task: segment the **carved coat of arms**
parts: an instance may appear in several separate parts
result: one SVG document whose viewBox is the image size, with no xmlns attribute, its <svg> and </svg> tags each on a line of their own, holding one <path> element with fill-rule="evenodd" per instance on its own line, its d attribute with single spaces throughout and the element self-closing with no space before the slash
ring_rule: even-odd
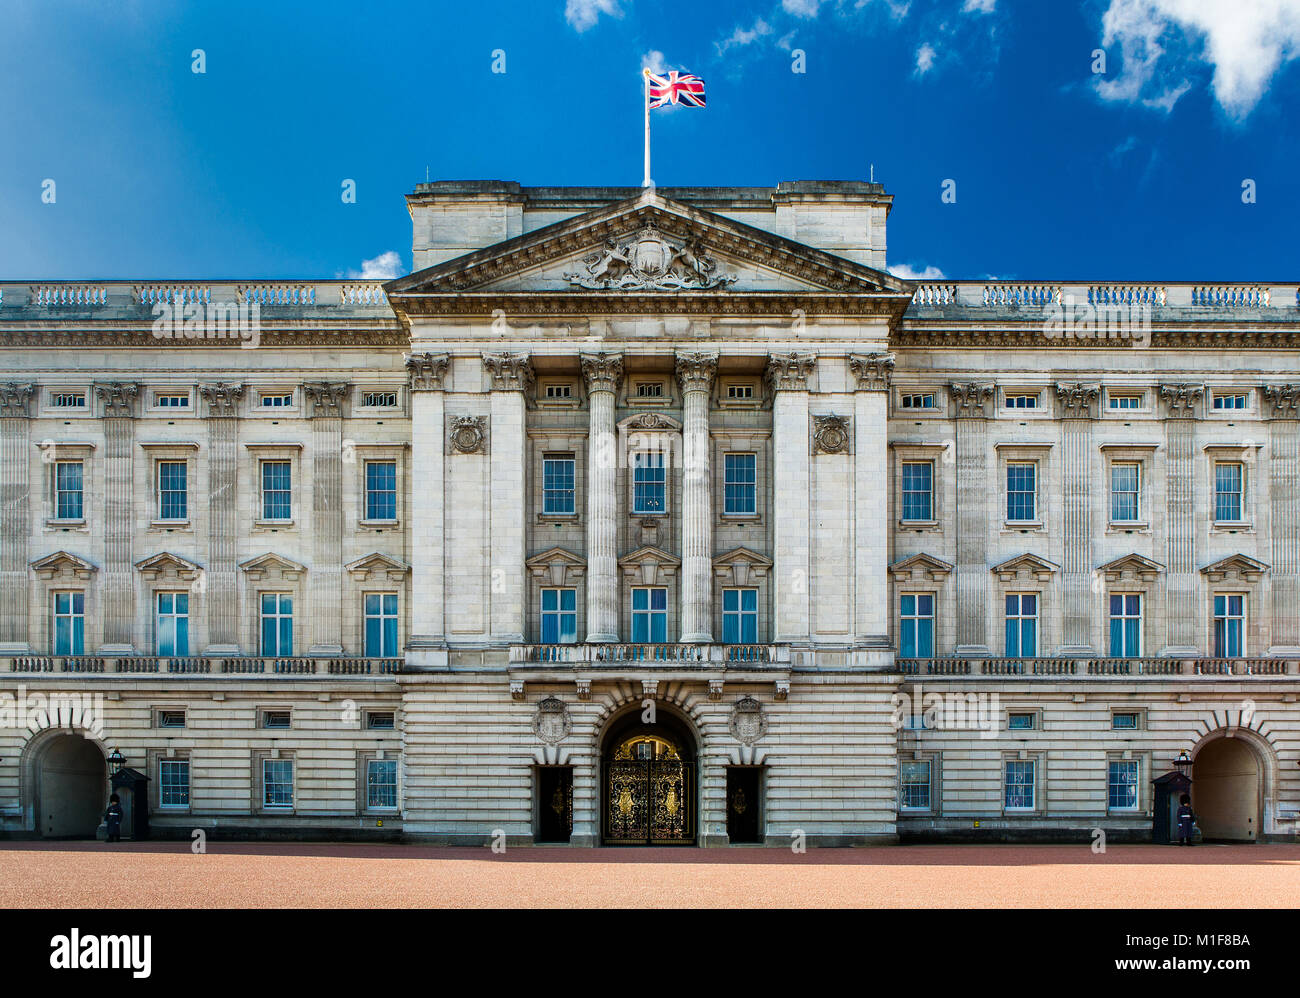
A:
<svg viewBox="0 0 1300 998">
<path fill-rule="evenodd" d="M 751 745 L 763 736 L 767 729 L 767 717 L 759 701 L 752 697 L 746 696 L 738 700 L 733 707 L 729 720 L 728 728 L 733 737 L 745 745 Z"/>
<path fill-rule="evenodd" d="M 572 722 L 565 704 L 557 698 L 549 697 L 539 703 L 532 725 L 534 732 L 543 743 L 553 745 L 563 740 L 571 730 Z"/>
<path fill-rule="evenodd" d="M 679 245 L 665 238 L 653 224 L 647 224 L 629 239 L 622 241 L 610 238 L 600 250 L 583 258 L 584 272 L 563 275 L 572 285 L 593 290 L 700 290 L 722 287 L 737 280 L 736 276 L 718 273 L 717 262 L 705 254 L 699 242 L 692 237 Z"/>
</svg>

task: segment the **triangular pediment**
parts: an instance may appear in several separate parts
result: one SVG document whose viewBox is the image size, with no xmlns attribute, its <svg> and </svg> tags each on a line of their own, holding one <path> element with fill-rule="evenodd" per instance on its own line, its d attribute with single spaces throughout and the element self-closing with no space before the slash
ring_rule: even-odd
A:
<svg viewBox="0 0 1300 998">
<path fill-rule="evenodd" d="M 1031 553 L 1023 553 L 994 566 L 991 570 L 1005 581 L 1011 581 L 1017 578 L 1031 578 L 1045 581 L 1059 570 L 1059 566 Z"/>
<path fill-rule="evenodd" d="M 31 562 L 31 567 L 38 577 L 46 580 L 64 576 L 80 579 L 88 579 L 98 568 L 90 562 L 66 551 L 60 550 Z"/>
<path fill-rule="evenodd" d="M 438 264 L 385 284 L 385 291 L 399 311 L 413 299 L 431 295 L 479 292 L 604 295 L 749 292 L 828 292 L 878 295 L 898 302 L 882 310 L 903 312 L 914 290 L 913 285 L 894 276 L 758 228 L 662 196 L 650 190 L 638 196 L 576 216 Z"/>
<path fill-rule="evenodd" d="M 938 581 L 947 577 L 953 571 L 954 565 L 925 553 L 918 553 L 900 560 L 890 565 L 889 572 L 895 581 Z"/>
<path fill-rule="evenodd" d="M 632 580 L 633 584 L 646 585 L 662 584 L 666 579 L 674 575 L 681 564 L 680 559 L 661 549 L 652 545 L 645 545 L 619 559 L 618 563 L 625 575 Z"/>
<path fill-rule="evenodd" d="M 1126 579 L 1146 581 L 1154 580 L 1164 569 L 1163 565 L 1134 552 L 1115 559 L 1098 567 L 1097 571 L 1103 573 L 1108 581 L 1122 581 Z"/>
<path fill-rule="evenodd" d="M 202 568 L 197 564 L 173 553 L 164 551 L 135 563 L 136 569 L 147 579 L 156 579 L 170 575 L 183 580 L 191 581 L 199 576 Z"/>
<path fill-rule="evenodd" d="M 1270 569 L 1268 565 L 1241 553 L 1236 553 L 1206 566 L 1199 570 L 1211 581 L 1222 581 L 1233 580 L 1256 581 Z"/>
<path fill-rule="evenodd" d="M 765 577 L 772 566 L 772 560 L 757 552 L 741 546 L 715 558 L 713 564 L 715 576 L 728 585 L 745 586 Z"/>
<path fill-rule="evenodd" d="M 404 578 L 409 571 L 409 564 L 380 552 L 373 552 L 344 566 L 346 571 L 359 581 L 367 581 L 371 579 L 398 581 Z"/>
<path fill-rule="evenodd" d="M 272 575 L 276 575 L 293 582 L 306 572 L 306 566 L 274 553 L 268 552 L 241 563 L 239 567 L 254 581 Z"/>
<path fill-rule="evenodd" d="M 527 559 L 525 564 L 529 571 L 545 585 L 562 586 L 573 584 L 585 574 L 586 563 L 584 559 L 562 547 L 556 546 L 539 553 Z"/>
</svg>

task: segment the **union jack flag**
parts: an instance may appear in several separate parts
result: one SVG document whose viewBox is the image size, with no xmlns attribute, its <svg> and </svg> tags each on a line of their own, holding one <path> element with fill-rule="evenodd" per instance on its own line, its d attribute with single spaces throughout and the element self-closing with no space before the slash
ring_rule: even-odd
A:
<svg viewBox="0 0 1300 998">
<path fill-rule="evenodd" d="M 646 71 L 649 88 L 649 108 L 656 108 L 672 104 L 681 104 L 692 107 L 705 107 L 704 81 L 696 76 L 672 71 L 665 76 L 659 76 Z"/>
</svg>

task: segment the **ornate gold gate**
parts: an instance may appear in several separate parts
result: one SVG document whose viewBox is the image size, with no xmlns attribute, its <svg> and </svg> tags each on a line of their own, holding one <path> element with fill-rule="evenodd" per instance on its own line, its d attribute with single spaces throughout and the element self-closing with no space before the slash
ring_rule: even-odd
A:
<svg viewBox="0 0 1300 998">
<path fill-rule="evenodd" d="M 681 759 L 674 745 L 661 739 L 637 736 L 620 745 L 604 768 L 604 840 L 606 844 L 672 845 L 692 843 L 694 838 L 694 765 Z"/>
</svg>

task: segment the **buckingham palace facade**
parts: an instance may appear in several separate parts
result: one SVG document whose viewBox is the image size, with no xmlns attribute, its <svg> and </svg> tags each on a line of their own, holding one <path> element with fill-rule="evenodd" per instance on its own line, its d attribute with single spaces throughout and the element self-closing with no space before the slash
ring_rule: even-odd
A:
<svg viewBox="0 0 1300 998">
<path fill-rule="evenodd" d="M 773 188 L 562 188 L 482 181 L 421 183 L 410 196 L 414 273 L 388 282 L 0 282 L 0 835 L 93 836 L 111 788 L 157 837 L 395 838 L 453 844 L 845 845 L 935 839 L 1146 839 L 1162 819 L 1156 779 L 1181 770 L 1207 838 L 1295 840 L 1300 809 L 1300 311 L 1297 284 L 911 283 L 885 271 L 890 196 L 874 182 L 792 182 Z"/>
</svg>

